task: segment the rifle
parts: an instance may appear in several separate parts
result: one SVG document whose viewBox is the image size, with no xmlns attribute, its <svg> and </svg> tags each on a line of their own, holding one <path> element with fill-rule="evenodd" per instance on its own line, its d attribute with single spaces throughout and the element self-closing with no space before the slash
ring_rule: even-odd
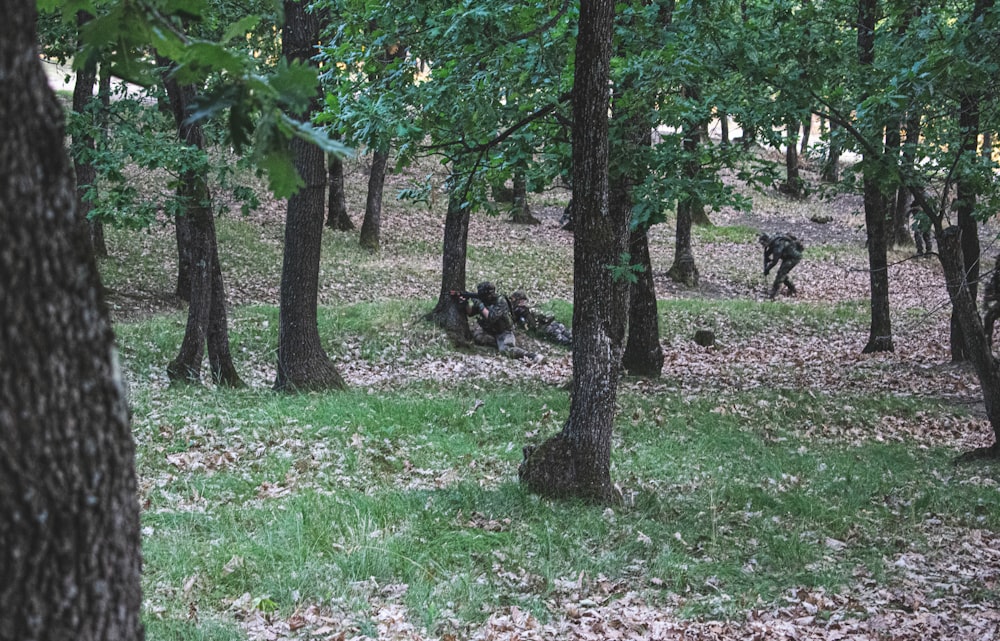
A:
<svg viewBox="0 0 1000 641">
<path fill-rule="evenodd" d="M 477 292 L 473 292 L 462 290 L 450 290 L 449 294 L 451 297 L 462 301 L 470 299 L 475 299 L 479 300 L 479 296 Z"/>
</svg>

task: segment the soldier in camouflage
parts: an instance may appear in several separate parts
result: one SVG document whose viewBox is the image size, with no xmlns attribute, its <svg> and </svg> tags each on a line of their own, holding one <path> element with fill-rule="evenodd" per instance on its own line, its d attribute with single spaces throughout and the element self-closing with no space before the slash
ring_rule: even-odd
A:
<svg viewBox="0 0 1000 641">
<path fill-rule="evenodd" d="M 764 275 L 767 276 L 772 268 L 780 261 L 781 264 L 777 275 L 769 293 L 769 298 L 773 300 L 782 284 L 786 286 L 790 295 L 795 295 L 797 289 L 788 277 L 789 272 L 797 265 L 801 258 L 804 249 L 803 244 L 792 234 L 780 234 L 772 237 L 767 234 L 761 234 L 758 239 L 764 250 Z"/>
<path fill-rule="evenodd" d="M 527 296 L 519 290 L 512 293 L 509 299 L 515 324 L 535 337 L 564 346 L 572 345 L 572 332 L 563 324 L 556 321 L 553 315 L 539 312 L 530 308 Z"/>
<path fill-rule="evenodd" d="M 517 347 L 513 331 L 514 323 L 510 306 L 506 298 L 497 295 L 495 287 L 490 281 L 477 284 L 477 296 L 464 299 L 466 316 L 476 316 L 477 322 L 472 329 L 474 342 L 479 345 L 495 347 L 503 355 L 520 359 L 528 359 L 536 363 L 544 361 L 542 356 Z"/>
</svg>

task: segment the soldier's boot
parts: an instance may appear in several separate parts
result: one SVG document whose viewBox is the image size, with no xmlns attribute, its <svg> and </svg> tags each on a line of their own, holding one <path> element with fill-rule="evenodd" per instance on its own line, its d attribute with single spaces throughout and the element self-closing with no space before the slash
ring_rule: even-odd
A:
<svg viewBox="0 0 1000 641">
<path fill-rule="evenodd" d="M 777 294 L 780 284 L 776 282 L 771 288 L 768 294 L 768 297 L 770 300 L 774 300 Z"/>
<path fill-rule="evenodd" d="M 791 281 L 790 280 L 786 280 L 786 285 L 788 289 L 789 295 L 794 296 L 795 296 L 797 291 L 795 287 Z"/>
</svg>

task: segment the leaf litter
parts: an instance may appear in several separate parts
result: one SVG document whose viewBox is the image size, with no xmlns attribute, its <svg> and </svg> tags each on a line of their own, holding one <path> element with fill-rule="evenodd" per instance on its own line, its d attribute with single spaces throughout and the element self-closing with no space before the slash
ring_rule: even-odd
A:
<svg viewBox="0 0 1000 641">
<path fill-rule="evenodd" d="M 855 582 L 834 594 L 820 589 L 791 588 L 777 604 L 756 603 L 740 619 L 689 619 L 682 614 L 686 597 L 672 593 L 655 606 L 644 599 L 639 588 L 662 588 L 662 579 L 645 576 L 645 585 L 629 585 L 599 577 L 566 577 L 549 587 L 545 621 L 519 606 L 497 607 L 482 624 L 469 626 L 442 612 L 438 618 L 449 631 L 434 635 L 413 622 L 421 617 L 400 603 L 407 586 L 369 583 L 357 586 L 370 605 L 365 619 L 345 603 L 303 604 L 289 616 L 279 616 L 266 597 L 240 596 L 228 606 L 251 640 L 291 639 L 346 640 L 525 641 L 537 639 L 789 640 L 1000 639 L 1000 608 L 976 595 L 996 589 L 1000 571 L 1000 537 L 991 531 L 947 526 L 931 516 L 920 525 L 926 544 L 921 554 L 904 550 L 884 561 L 897 573 L 889 586 L 879 582 L 859 567 Z M 809 393 L 891 394 L 950 404 L 972 411 L 968 416 L 880 417 L 878 425 L 835 429 L 823 424 L 799 427 L 801 437 L 854 443 L 875 439 L 968 449 L 989 444 L 992 430 L 981 414 L 981 393 L 971 369 L 949 363 L 949 304 L 936 258 L 914 259 L 904 252 L 892 253 L 890 275 L 894 352 L 863 356 L 868 328 L 852 326 L 814 327 L 788 318 L 764 333 L 721 327 L 718 346 L 704 349 L 666 323 L 663 328 L 666 363 L 659 381 L 623 380 L 623 387 L 638 394 L 716 394 L 719 413 L 745 411 L 734 398 L 738 393 L 761 388 Z M 672 229 L 664 224 L 649 234 L 659 298 L 746 299 L 765 305 L 867 304 L 868 280 L 858 219 L 860 198 L 842 195 L 827 205 L 784 200 L 772 195 L 750 215 L 726 210 L 712 215 L 715 224 L 739 224 L 765 232 L 793 230 L 807 243 L 806 257 L 792 274 L 800 293 L 774 303 L 763 300 L 766 284 L 759 276 L 760 252 L 752 238 L 742 243 L 693 240 L 702 280 L 696 289 L 681 288 L 664 276 L 672 258 Z M 348 384 L 375 392 L 421 381 L 532 379 L 563 386 L 572 378 L 572 354 L 522 337 L 521 343 L 547 353 L 543 365 L 512 361 L 481 350 L 434 358 L 418 350 L 375 362 L 358 357 L 339 358 L 338 367 Z M 321 287 L 321 305 L 337 305 L 376 300 L 386 291 L 423 302 L 436 297 L 439 264 L 434 256 L 415 257 L 393 252 L 397 243 L 420 241 L 437 248 L 444 220 L 438 211 L 412 210 L 383 216 L 383 246 L 373 280 L 327 279 Z M 564 278 L 523 282 L 533 300 L 572 299 L 572 236 L 558 228 L 559 206 L 535 209 L 543 224 L 528 228 L 491 218 L 472 217 L 469 245 L 487 249 L 527 243 L 563 266 Z M 305 485 L 337 483 L 356 488 L 365 483 L 343 469 L 342 454 L 314 451 L 283 478 L 261 483 L 256 500 L 275 500 Z M 176 473 L 223 470 L 260 454 L 263 444 L 199 433 L 200 447 L 163 456 Z M 174 303 L 144 283 L 135 284 L 140 296 L 111 292 L 112 308 L 118 319 L 139 318 L 170 309 Z M 239 272 L 227 288 L 231 305 L 276 304 L 276 284 L 272 276 Z M 461 479 L 461 471 L 419 470 L 403 464 L 404 487 L 442 487 Z M 280 243 L 282 208 L 269 202 L 256 214 L 264 244 Z M 457 517 L 465 527 L 500 533 L 510 524 L 478 513 Z M 257 364 L 249 378 L 254 386 L 267 387 L 274 378 L 273 366 Z M 204 498 L 175 497 L 171 510 L 206 511 Z M 537 577 L 498 570 L 502 578 L 536 592 Z M 158 479 L 141 479 L 143 493 L 169 484 L 172 473 L 166 470 Z M 808 212 L 821 205 L 834 222 L 819 226 L 808 221 Z M 470 263 L 469 276 L 503 280 Z M 150 241 L 172 242 L 168 230 L 152 231 Z M 834 554 L 846 543 L 829 538 L 825 544 Z M 354 446 L 371 453 L 375 451 L 359 434 Z M 808 250 L 822 245 L 835 248 L 815 256 Z M 991 477 L 968 480 L 996 487 Z M 295 452 L 294 441 L 280 444 Z"/>
</svg>

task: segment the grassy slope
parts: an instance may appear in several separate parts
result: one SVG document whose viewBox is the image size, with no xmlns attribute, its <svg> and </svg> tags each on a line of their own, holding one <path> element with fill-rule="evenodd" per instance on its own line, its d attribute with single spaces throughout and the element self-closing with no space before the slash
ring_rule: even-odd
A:
<svg viewBox="0 0 1000 641">
<path fill-rule="evenodd" d="M 818 636 L 831 630 L 898 631 L 925 624 L 903 613 L 926 610 L 954 637 L 995 616 L 998 512 L 997 473 L 992 467 L 951 467 L 953 454 L 990 438 L 987 427 L 974 411 L 977 391 L 969 372 L 947 365 L 947 322 L 938 267 L 931 261 L 903 261 L 892 270 L 896 354 L 863 357 L 858 354 L 867 336 L 866 281 L 852 198 L 794 204 L 765 194 L 751 216 L 717 212 L 718 228 L 695 233 L 702 286 L 694 292 L 680 289 L 663 279 L 671 257 L 671 230 L 655 229 L 652 242 L 667 362 L 661 380 L 623 382 L 612 466 L 626 502 L 607 508 L 541 501 L 522 492 L 515 479 L 521 446 L 557 431 L 568 412 L 569 352 L 538 344 L 551 357 L 542 367 L 507 361 L 486 352 L 459 352 L 420 318 L 437 296 L 442 202 L 431 211 L 393 201 L 389 191 L 381 254 L 359 251 L 354 233 L 325 233 L 319 331 L 352 388 L 347 393 L 282 396 L 272 393 L 281 241 L 281 207 L 273 205 L 249 219 L 219 218 L 235 355 L 251 390 L 166 387 L 164 369 L 180 343 L 185 317 L 172 300 L 173 240 L 165 228 L 146 234 L 113 233 L 103 270 L 131 383 L 144 515 L 147 620 L 150 639 L 303 638 L 514 638 L 515 634 L 570 638 L 599 624 L 639 637 L 668 626 L 742 639 L 754 625 Z M 496 218 L 475 217 L 470 238 L 469 283 L 491 277 L 506 291 L 521 288 L 567 323 L 571 316 L 571 239 L 556 225 L 563 194 L 534 200 L 541 227 L 517 227 Z M 756 231 L 793 228 L 808 242 L 806 258 L 793 275 L 802 292 L 797 299 L 763 303 Z M 695 326 L 715 329 L 721 346 L 703 351 L 690 340 Z M 360 162 L 350 177 L 352 214 L 360 212 L 363 180 Z M 832 226 L 810 226 L 808 216 L 819 210 L 835 217 Z"/>
</svg>

